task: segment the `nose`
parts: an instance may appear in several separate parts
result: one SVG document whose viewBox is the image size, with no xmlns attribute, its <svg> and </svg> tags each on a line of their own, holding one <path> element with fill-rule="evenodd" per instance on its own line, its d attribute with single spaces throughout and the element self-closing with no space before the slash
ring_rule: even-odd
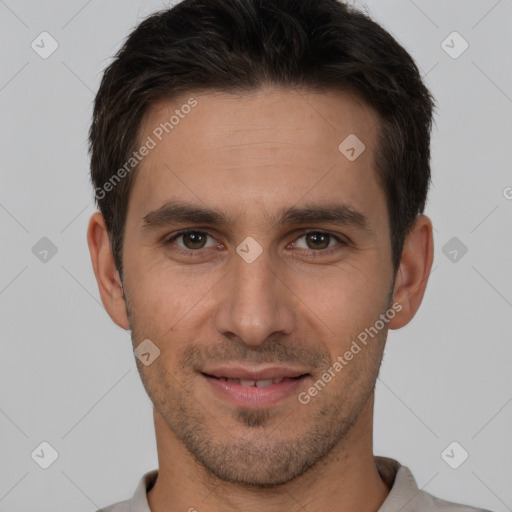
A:
<svg viewBox="0 0 512 512">
<path fill-rule="evenodd" d="M 271 259 L 269 254 L 264 250 L 260 256 L 250 264 L 237 254 L 234 257 L 233 267 L 224 280 L 215 320 L 216 328 L 221 335 L 228 337 L 238 336 L 248 346 L 257 347 L 270 336 L 276 333 L 285 334 L 290 334 L 295 326 L 295 314 L 293 302 L 293 294 L 285 283 L 284 275 L 280 276 L 279 269 Z"/>
</svg>

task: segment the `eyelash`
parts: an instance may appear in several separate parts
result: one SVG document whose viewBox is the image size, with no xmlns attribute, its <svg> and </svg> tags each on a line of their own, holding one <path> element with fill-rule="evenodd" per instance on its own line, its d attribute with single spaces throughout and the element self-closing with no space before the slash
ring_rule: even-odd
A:
<svg viewBox="0 0 512 512">
<path fill-rule="evenodd" d="M 308 230 L 300 232 L 294 242 L 299 239 L 309 234 L 319 234 L 328 236 L 335 239 L 338 243 L 332 248 L 320 250 L 313 250 L 299 249 L 313 255 L 314 257 L 318 257 L 330 255 L 340 250 L 349 244 L 346 241 L 331 233 L 317 230 Z M 179 232 L 164 241 L 165 246 L 170 245 L 177 239 L 187 234 L 193 233 L 196 234 L 206 235 L 213 238 L 208 232 L 194 229 L 187 229 Z M 198 249 L 194 250 L 190 249 L 184 249 L 180 247 L 177 247 L 172 250 L 179 254 L 187 256 L 200 256 L 201 251 L 206 249 Z"/>
</svg>

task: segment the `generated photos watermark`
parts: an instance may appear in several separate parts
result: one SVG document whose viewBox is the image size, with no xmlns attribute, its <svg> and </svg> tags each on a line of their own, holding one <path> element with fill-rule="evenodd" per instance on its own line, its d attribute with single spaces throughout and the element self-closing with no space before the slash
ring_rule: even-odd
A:
<svg viewBox="0 0 512 512">
<path fill-rule="evenodd" d="M 357 335 L 357 339 L 353 340 L 351 346 L 343 355 L 339 355 L 331 367 L 311 386 L 305 391 L 298 393 L 298 400 L 301 404 L 305 405 L 309 404 L 313 397 L 317 395 L 356 355 L 360 353 L 362 349 L 361 345 L 366 346 L 370 338 L 372 339 L 388 324 L 390 320 L 394 318 L 396 314 L 402 310 L 402 306 L 399 302 L 395 302 L 385 313 L 382 313 L 372 326 L 366 328 Z"/>
<path fill-rule="evenodd" d="M 118 169 L 102 186 L 95 189 L 95 198 L 99 200 L 103 199 L 107 193 L 113 190 L 150 152 L 153 149 L 162 141 L 165 135 L 170 133 L 175 127 L 179 125 L 180 121 L 185 118 L 198 103 L 196 99 L 192 97 L 178 109 L 174 109 L 174 114 L 169 117 L 169 120 L 161 123 L 155 128 L 138 150 L 133 152 L 131 157 L 127 159 L 123 166 Z"/>
</svg>

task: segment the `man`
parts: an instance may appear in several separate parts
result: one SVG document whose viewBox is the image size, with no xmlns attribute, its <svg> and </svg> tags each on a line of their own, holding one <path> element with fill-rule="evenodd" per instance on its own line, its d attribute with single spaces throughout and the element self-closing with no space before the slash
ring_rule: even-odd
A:
<svg viewBox="0 0 512 512">
<path fill-rule="evenodd" d="M 432 224 L 423 213 L 430 179 L 430 132 L 434 102 L 410 56 L 386 31 L 363 14 L 334 0 L 185 0 L 171 9 L 150 16 L 135 29 L 104 75 L 96 100 L 90 133 L 91 175 L 100 211 L 91 216 L 88 231 L 90 254 L 103 303 L 114 323 L 131 332 L 139 373 L 153 405 L 159 468 L 144 475 L 130 500 L 102 509 L 110 512 L 247 511 L 465 511 L 477 509 L 444 501 L 419 490 L 411 472 L 394 459 L 374 456 L 372 445 L 374 391 L 388 330 L 401 328 L 413 318 L 422 301 L 433 259 Z"/>
</svg>

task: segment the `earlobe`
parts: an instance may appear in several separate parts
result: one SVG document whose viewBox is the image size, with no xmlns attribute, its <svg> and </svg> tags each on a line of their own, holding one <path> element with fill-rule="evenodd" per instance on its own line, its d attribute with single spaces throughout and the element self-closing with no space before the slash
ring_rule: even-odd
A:
<svg viewBox="0 0 512 512">
<path fill-rule="evenodd" d="M 122 284 L 114 259 L 109 239 L 108 232 L 104 219 L 100 212 L 95 212 L 90 219 L 87 232 L 87 239 L 93 268 L 100 294 L 102 302 L 110 317 L 116 324 L 124 329 L 129 329 L 129 323 L 127 315 Z"/>
<path fill-rule="evenodd" d="M 432 224 L 429 218 L 424 215 L 419 215 L 405 241 L 403 249 L 399 268 L 396 276 L 393 294 L 393 302 L 400 304 L 401 308 L 399 312 L 390 322 L 390 329 L 398 329 L 410 322 L 418 310 L 423 298 L 433 262 L 433 241 Z"/>
</svg>

